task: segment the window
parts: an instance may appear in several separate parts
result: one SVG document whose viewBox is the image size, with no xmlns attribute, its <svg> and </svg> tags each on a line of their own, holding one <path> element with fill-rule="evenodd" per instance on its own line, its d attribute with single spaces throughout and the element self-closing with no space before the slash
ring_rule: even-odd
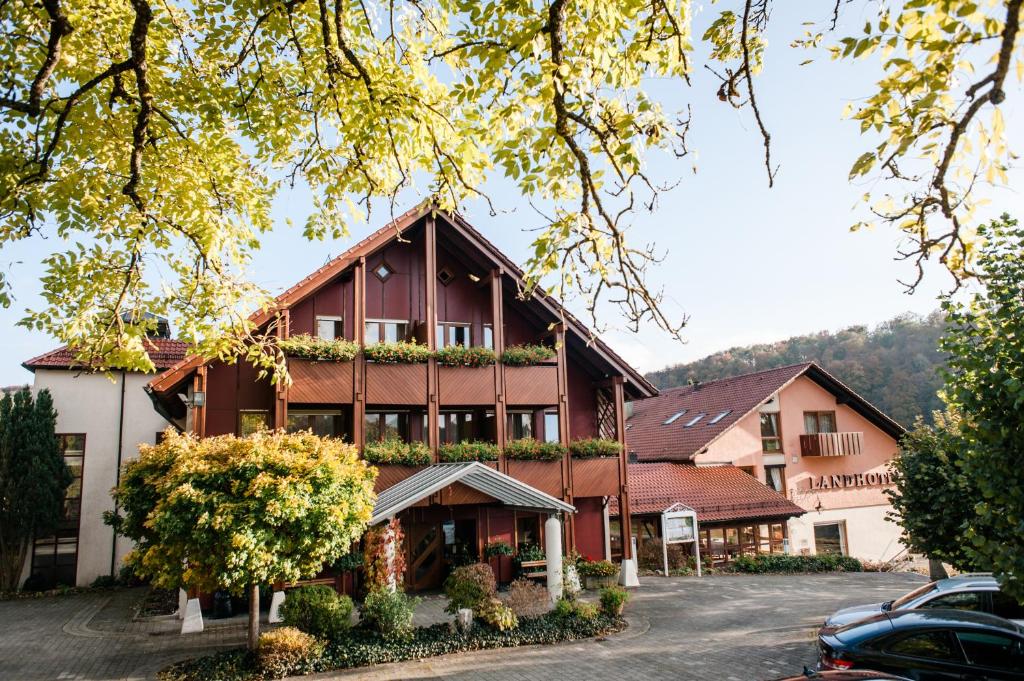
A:
<svg viewBox="0 0 1024 681">
<path fill-rule="evenodd" d="M 446 266 L 439 269 L 437 273 L 437 277 L 442 285 L 447 286 L 450 282 L 454 280 L 455 276 L 451 269 Z"/>
<path fill-rule="evenodd" d="M 738 468 L 752 477 L 756 477 L 755 468 L 754 466 L 738 466 Z"/>
<path fill-rule="evenodd" d="M 1017 600 L 1000 591 L 991 592 L 992 599 L 993 613 L 998 616 L 1007 619 L 1016 620 L 1020 620 L 1024 619 L 1024 606 L 1017 602 Z"/>
<path fill-rule="evenodd" d="M 983 594 L 980 592 L 959 592 L 939 596 L 928 601 L 920 606 L 921 608 L 936 609 L 950 609 L 974 611 L 983 611 Z"/>
<path fill-rule="evenodd" d="M 785 495 L 786 488 L 785 473 L 785 465 L 772 465 L 770 466 L 765 466 L 765 476 L 767 486 L 779 493 Z"/>
<path fill-rule="evenodd" d="M 368 320 L 365 325 L 364 341 L 366 345 L 382 342 L 396 342 L 406 340 L 408 332 L 408 323 L 404 321 L 382 320 Z"/>
<path fill-rule="evenodd" d="M 960 656 L 954 647 L 954 643 L 946 631 L 931 631 L 912 635 L 897 641 L 888 647 L 887 652 L 904 656 L 938 660 L 959 661 Z"/>
<path fill-rule="evenodd" d="M 84 464 L 85 434 L 58 434 L 57 438 L 66 463 L 72 475 L 72 481 L 65 492 L 63 516 L 58 525 L 53 536 L 35 539 L 32 548 L 31 571 L 47 588 L 60 584 L 74 586 L 76 582 L 78 544 L 82 489 L 82 477 Z"/>
<path fill-rule="evenodd" d="M 456 443 L 476 439 L 474 427 L 474 412 L 442 412 L 439 416 L 440 443 Z"/>
<path fill-rule="evenodd" d="M 702 412 L 697 415 L 688 421 L 684 426 L 685 428 L 689 428 L 694 426 L 702 419 L 707 415 Z"/>
<path fill-rule="evenodd" d="M 684 409 L 674 414 L 664 421 L 662 425 L 669 425 L 673 423 L 685 414 L 687 410 Z"/>
<path fill-rule="evenodd" d="M 957 631 L 956 635 L 966 655 L 968 663 L 974 666 L 1019 671 L 1024 667 L 1024 653 L 1019 640 L 996 634 L 974 631 Z"/>
<path fill-rule="evenodd" d="M 242 410 L 239 414 L 239 432 L 242 437 L 247 436 L 270 427 L 270 416 L 268 411 L 264 410 Z"/>
<path fill-rule="evenodd" d="M 331 340 L 344 338 L 344 332 L 343 321 L 341 317 L 325 316 L 316 316 L 316 334 L 318 338 Z"/>
<path fill-rule="evenodd" d="M 65 491 L 64 508 L 64 521 L 73 522 L 76 529 L 80 515 L 82 491 L 82 481 L 84 462 L 85 434 L 63 434 L 58 436 L 59 444 L 66 464 L 72 475 L 72 482 Z"/>
<path fill-rule="evenodd" d="M 437 339 L 438 347 L 445 347 L 461 345 L 465 347 L 471 347 L 471 328 L 469 324 L 458 323 L 442 322 L 437 325 Z"/>
<path fill-rule="evenodd" d="M 825 411 L 821 412 L 804 412 L 805 430 L 806 434 L 829 433 L 836 433 L 836 421 L 835 412 L 831 411 Z"/>
<path fill-rule="evenodd" d="M 765 452 L 780 452 L 782 449 L 779 425 L 779 414 L 776 412 L 760 413 L 760 425 L 762 440 L 762 450 Z"/>
<path fill-rule="evenodd" d="M 523 514 L 517 513 L 516 518 L 516 547 L 520 550 L 528 546 L 540 546 L 540 526 L 539 517 L 535 514 Z"/>
<path fill-rule="evenodd" d="M 709 421 L 709 425 L 715 424 L 719 422 L 724 418 L 730 414 L 733 410 L 726 410 L 719 413 Z"/>
<path fill-rule="evenodd" d="M 383 261 L 373 269 L 373 272 L 378 279 L 383 282 L 390 278 L 394 271 L 388 263 Z"/>
<path fill-rule="evenodd" d="M 483 341 L 482 346 L 489 349 L 494 349 L 494 345 L 493 326 L 489 324 L 485 324 L 483 327 Z"/>
<path fill-rule="evenodd" d="M 287 431 L 292 432 L 308 430 L 314 434 L 323 437 L 337 437 L 343 434 L 341 421 L 342 417 L 341 412 L 336 410 L 289 410 Z"/>
<path fill-rule="evenodd" d="M 397 439 L 407 442 L 411 441 L 410 416 L 408 412 L 367 412 L 365 418 L 365 441 L 370 442 Z"/>
<path fill-rule="evenodd" d="M 831 554 L 846 555 L 845 540 L 845 530 L 844 523 L 840 522 L 833 523 L 815 524 L 814 531 L 816 552 L 819 554 Z"/>
<path fill-rule="evenodd" d="M 544 414 L 544 440 L 547 442 L 560 442 L 559 416 L 557 411 L 546 411 Z"/>
<path fill-rule="evenodd" d="M 509 412 L 507 415 L 507 423 L 506 434 L 508 439 L 512 439 L 533 438 L 532 412 Z"/>
</svg>

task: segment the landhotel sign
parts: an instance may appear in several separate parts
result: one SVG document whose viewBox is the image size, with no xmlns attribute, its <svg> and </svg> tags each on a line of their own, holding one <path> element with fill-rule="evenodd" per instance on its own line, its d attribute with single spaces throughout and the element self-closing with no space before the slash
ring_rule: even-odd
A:
<svg viewBox="0 0 1024 681">
<path fill-rule="evenodd" d="M 825 475 L 809 478 L 809 490 L 822 490 L 854 488 L 893 485 L 892 472 L 885 471 L 879 472 Z"/>
</svg>

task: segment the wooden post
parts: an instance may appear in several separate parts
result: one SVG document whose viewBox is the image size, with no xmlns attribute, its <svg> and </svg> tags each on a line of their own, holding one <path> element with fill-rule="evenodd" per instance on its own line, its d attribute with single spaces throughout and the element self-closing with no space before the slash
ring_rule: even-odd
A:
<svg viewBox="0 0 1024 681">
<path fill-rule="evenodd" d="M 507 424 L 507 410 L 505 400 L 504 366 L 499 361 L 494 364 L 495 378 L 495 440 L 499 450 L 498 470 L 507 473 L 507 462 L 504 456 L 504 449 L 507 438 L 506 428 Z M 490 285 L 491 289 L 492 335 L 495 355 L 499 358 L 504 350 L 503 291 L 502 271 L 499 267 L 491 271 Z"/>
<path fill-rule="evenodd" d="M 629 503 L 628 474 L 628 454 L 625 438 L 624 389 L 624 378 L 616 375 L 612 380 L 612 398 L 614 406 L 616 438 L 622 447 L 620 458 L 620 483 L 619 506 L 620 528 L 623 556 L 624 560 L 633 558 L 632 551 L 631 513 Z"/>
<path fill-rule="evenodd" d="M 559 442 L 567 448 L 570 442 L 569 411 L 567 389 L 567 359 L 566 336 L 564 324 L 560 323 L 555 326 L 555 334 L 557 365 L 557 406 L 559 425 Z M 566 454 L 562 462 L 563 498 L 567 503 L 573 504 L 573 488 L 571 458 L 571 454 Z M 566 514 L 565 528 L 566 538 L 565 546 L 567 550 L 575 549 L 575 514 Z"/>
<path fill-rule="evenodd" d="M 205 424 L 206 409 L 204 400 L 204 406 L 197 406 L 193 408 L 193 419 L 192 430 L 195 435 L 200 438 L 205 437 L 206 423 Z M 193 395 L 197 392 L 207 393 L 207 366 L 205 363 L 197 368 L 195 376 L 193 378 Z"/>
<path fill-rule="evenodd" d="M 279 382 L 276 386 L 275 395 L 275 413 L 274 418 L 275 428 L 282 429 L 287 429 L 288 421 L 288 394 L 289 390 L 288 385 L 283 382 Z M 279 340 L 283 340 L 288 338 L 290 333 L 290 314 L 288 309 L 278 311 L 276 334 Z"/>
<path fill-rule="evenodd" d="M 353 413 L 352 436 L 354 445 L 362 452 L 365 442 L 365 434 L 364 430 L 366 406 L 365 401 L 365 357 L 361 349 L 353 361 Z M 366 298 L 365 290 L 366 262 L 365 257 L 360 257 L 355 265 L 353 273 L 353 339 L 362 349 L 365 339 L 365 320 Z"/>
<path fill-rule="evenodd" d="M 426 215 L 425 226 L 425 302 L 426 306 L 427 342 L 429 349 L 434 352 L 437 348 L 437 319 L 436 296 L 437 276 L 436 221 L 433 213 Z M 438 461 L 439 433 L 438 374 L 436 360 L 432 355 L 428 362 L 428 387 L 427 402 L 428 426 L 427 439 L 434 461 Z"/>
</svg>

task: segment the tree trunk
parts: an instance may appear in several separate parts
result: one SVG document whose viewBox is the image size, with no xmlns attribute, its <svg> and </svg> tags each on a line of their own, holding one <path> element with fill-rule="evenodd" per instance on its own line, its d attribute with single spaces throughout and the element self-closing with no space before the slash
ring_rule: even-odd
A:
<svg viewBox="0 0 1024 681">
<path fill-rule="evenodd" d="M 943 565 L 941 560 L 929 558 L 929 577 L 931 581 L 936 581 L 948 578 L 948 574 Z"/>
<path fill-rule="evenodd" d="M 29 545 L 28 541 L 15 541 L 13 546 L 9 546 L 7 542 L 0 541 L 0 591 L 15 591 L 19 588 L 21 575 Z"/>
<path fill-rule="evenodd" d="M 251 584 L 248 588 L 249 593 L 248 604 L 249 613 L 247 646 L 250 651 L 255 651 L 259 637 L 259 611 L 260 607 L 259 594 L 259 586 L 255 584 Z"/>
</svg>

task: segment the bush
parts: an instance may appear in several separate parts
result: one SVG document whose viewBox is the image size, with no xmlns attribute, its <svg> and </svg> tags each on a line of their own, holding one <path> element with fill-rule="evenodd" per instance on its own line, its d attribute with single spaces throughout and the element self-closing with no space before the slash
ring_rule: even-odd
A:
<svg viewBox="0 0 1024 681">
<path fill-rule="evenodd" d="M 473 441 L 465 441 L 457 443 L 444 443 L 439 448 L 439 459 L 443 462 L 488 461 L 498 460 L 499 450 L 497 445 L 489 442 Z"/>
<path fill-rule="evenodd" d="M 525 578 L 521 578 L 512 582 L 509 588 L 509 593 L 506 603 L 516 616 L 522 618 L 543 615 L 549 610 L 549 595 L 546 587 L 532 580 Z"/>
<path fill-rule="evenodd" d="M 528 366 L 542 363 L 553 359 L 556 355 L 555 350 L 551 347 L 539 344 L 509 345 L 501 355 L 501 362 L 506 365 L 511 366 Z"/>
<path fill-rule="evenodd" d="M 864 570 L 860 561 L 855 558 L 833 554 L 803 555 L 775 554 L 757 554 L 752 556 L 739 556 L 732 563 L 732 567 L 736 572 L 759 574 L 767 574 L 772 573 L 781 574 L 827 572 L 860 572 Z"/>
<path fill-rule="evenodd" d="M 364 459 L 370 463 L 381 465 L 408 465 L 413 466 L 430 464 L 432 459 L 430 449 L 425 443 L 417 441 L 407 443 L 397 439 L 388 439 L 382 441 L 365 443 L 363 454 Z"/>
<path fill-rule="evenodd" d="M 514 551 L 511 545 L 504 541 L 497 541 L 486 544 L 485 548 L 485 556 L 489 558 L 497 556 L 510 556 L 514 554 Z"/>
<path fill-rule="evenodd" d="M 404 640 L 409 638 L 412 632 L 412 621 L 415 609 L 422 599 L 408 596 L 400 591 L 391 591 L 386 589 L 371 591 L 365 598 L 360 614 L 361 620 L 381 635 L 385 640 Z"/>
<path fill-rule="evenodd" d="M 352 600 L 347 596 L 339 596 L 333 588 L 321 585 L 297 587 L 288 591 L 280 612 L 285 624 L 306 633 L 329 640 L 334 639 L 350 627 L 353 608 Z"/>
<path fill-rule="evenodd" d="M 546 555 L 543 549 L 534 543 L 529 545 L 521 545 L 517 554 L 517 560 L 521 562 L 546 560 Z"/>
<path fill-rule="evenodd" d="M 552 612 L 552 616 L 561 620 L 581 619 L 587 621 L 595 620 L 601 614 L 597 604 L 576 600 L 571 600 L 564 597 L 557 600 L 555 606 Z"/>
<path fill-rule="evenodd" d="M 644 569 L 660 571 L 664 569 L 662 543 L 660 538 L 644 538 L 637 551 L 638 566 Z M 692 555 L 690 545 L 686 544 L 668 544 L 668 559 L 670 572 L 680 571 L 685 572 L 695 570 L 695 560 Z"/>
<path fill-rule="evenodd" d="M 496 584 L 493 572 L 489 565 L 482 563 L 478 563 L 455 568 L 445 581 L 444 592 L 449 602 L 445 609 L 449 614 L 456 614 L 459 609 L 465 608 L 476 609 L 481 602 L 496 595 Z"/>
<path fill-rule="evenodd" d="M 484 600 L 478 605 L 475 611 L 476 616 L 491 627 L 500 631 L 506 631 L 518 627 L 518 619 L 514 612 L 498 598 L 493 597 Z"/>
<path fill-rule="evenodd" d="M 507 458 L 518 460 L 559 461 L 565 456 L 566 447 L 558 442 L 545 442 L 536 440 L 532 438 L 524 438 L 507 441 L 504 451 Z"/>
<path fill-rule="evenodd" d="M 426 363 L 430 358 L 432 354 L 428 347 L 414 342 L 400 341 L 396 342 L 381 342 L 364 347 L 364 355 L 367 360 L 380 364 L 419 364 Z"/>
<path fill-rule="evenodd" d="M 616 440 L 601 438 L 587 438 L 570 441 L 569 450 L 575 458 L 581 458 L 618 457 L 622 451 L 622 444 Z"/>
<path fill-rule="evenodd" d="M 289 357 L 319 361 L 328 361 L 345 362 L 352 361 L 358 353 L 359 347 L 358 343 L 343 339 L 330 339 L 315 337 L 308 334 L 301 334 L 285 339 L 278 340 L 278 347 Z"/>
<path fill-rule="evenodd" d="M 613 586 L 602 589 L 600 593 L 600 599 L 601 609 L 603 613 L 609 616 L 619 616 L 629 598 L 629 594 L 624 588 L 617 586 Z"/>
<path fill-rule="evenodd" d="M 450 367 L 482 367 L 495 364 L 496 358 L 494 351 L 488 348 L 475 346 L 469 347 L 461 345 L 453 345 L 438 349 L 435 354 L 438 365 Z"/>
<path fill-rule="evenodd" d="M 99 589 L 106 588 L 111 588 L 121 585 L 117 578 L 112 575 L 100 575 L 94 579 L 89 588 Z"/>
<path fill-rule="evenodd" d="M 596 561 L 584 560 L 577 564 L 577 569 L 580 575 L 584 576 L 599 577 L 607 577 L 617 575 L 619 570 L 617 566 L 609 561 L 605 560 Z"/>
<path fill-rule="evenodd" d="M 306 673 L 313 670 L 324 650 L 323 644 L 314 637 L 296 628 L 285 626 L 261 635 L 256 647 L 256 666 L 265 674 L 275 679 L 298 673 Z"/>
</svg>

